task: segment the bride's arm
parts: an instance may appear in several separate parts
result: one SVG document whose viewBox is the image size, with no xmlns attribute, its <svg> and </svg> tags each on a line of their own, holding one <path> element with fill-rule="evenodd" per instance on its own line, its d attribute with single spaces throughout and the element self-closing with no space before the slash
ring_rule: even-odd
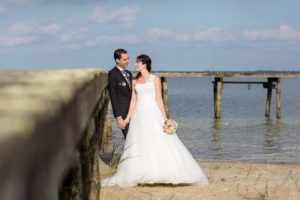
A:
<svg viewBox="0 0 300 200">
<path fill-rule="evenodd" d="M 128 113 L 124 121 L 125 125 L 129 122 L 129 118 L 130 119 L 135 107 L 136 101 L 136 95 L 134 87 L 135 88 L 136 81 L 137 82 L 136 80 L 132 80 L 132 88 L 131 86 L 132 90 L 131 99 Z"/>
<path fill-rule="evenodd" d="M 154 80 L 155 90 L 155 98 L 160 110 L 161 110 L 162 114 L 164 118 L 164 120 L 167 120 L 167 117 L 164 104 L 162 97 L 162 87 L 161 83 L 160 78 L 159 78 L 155 76 L 155 82 Z"/>
</svg>

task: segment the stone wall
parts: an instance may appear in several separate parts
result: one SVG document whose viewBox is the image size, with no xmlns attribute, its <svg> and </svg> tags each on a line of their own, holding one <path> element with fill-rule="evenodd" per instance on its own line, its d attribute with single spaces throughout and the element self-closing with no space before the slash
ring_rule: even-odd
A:
<svg viewBox="0 0 300 200">
<path fill-rule="evenodd" d="M 0 181 L 0 200 L 17 200 L 80 199 L 99 199 L 100 186 L 99 171 L 99 150 L 101 146 L 102 134 L 107 131 L 106 124 L 109 119 L 107 112 L 109 105 L 109 99 L 107 89 L 107 72 L 97 69 L 73 69 L 67 70 L 19 71 L 0 71 Z"/>
</svg>

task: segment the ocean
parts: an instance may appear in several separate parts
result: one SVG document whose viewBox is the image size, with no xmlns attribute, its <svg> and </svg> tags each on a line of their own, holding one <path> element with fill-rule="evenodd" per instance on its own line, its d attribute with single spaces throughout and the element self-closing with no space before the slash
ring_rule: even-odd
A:
<svg viewBox="0 0 300 200">
<path fill-rule="evenodd" d="M 246 85 L 248 84 L 225 84 L 222 94 L 221 115 L 220 119 L 214 119 L 213 89 L 212 78 L 203 78 L 169 77 L 168 83 L 169 117 L 177 121 L 179 125 L 177 132 L 178 136 L 195 158 L 202 159 L 233 160 L 240 160 L 266 162 L 300 163 L 300 78 L 281 78 L 281 119 L 276 119 L 276 105 L 275 88 L 273 91 L 272 96 L 270 118 L 265 118 L 265 107 L 267 92 L 260 84 Z M 121 131 L 117 128 L 115 120 L 112 121 L 112 143 L 123 143 Z M 224 78 L 224 81 L 228 80 L 233 81 L 266 81 L 266 78 Z"/>
</svg>

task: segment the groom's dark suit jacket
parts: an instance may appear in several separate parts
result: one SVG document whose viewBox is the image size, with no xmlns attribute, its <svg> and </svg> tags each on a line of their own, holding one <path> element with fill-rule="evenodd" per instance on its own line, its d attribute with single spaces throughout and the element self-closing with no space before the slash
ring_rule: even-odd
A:
<svg viewBox="0 0 300 200">
<path fill-rule="evenodd" d="M 120 70 L 115 66 L 112 70 L 109 71 L 109 93 L 112 105 L 114 117 L 122 116 L 123 119 L 125 119 L 129 109 L 129 106 L 131 98 L 131 90 L 125 78 Z M 129 75 L 130 85 L 132 81 L 132 74 L 129 70 L 125 70 Z M 126 137 L 128 126 L 127 126 L 124 134 L 124 131 L 122 131 L 124 135 L 124 137 Z"/>
</svg>

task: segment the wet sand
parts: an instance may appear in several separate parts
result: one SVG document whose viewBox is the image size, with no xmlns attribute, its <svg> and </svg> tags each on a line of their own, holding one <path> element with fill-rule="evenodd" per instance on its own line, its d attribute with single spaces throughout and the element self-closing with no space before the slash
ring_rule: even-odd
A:
<svg viewBox="0 0 300 200">
<path fill-rule="evenodd" d="M 204 186 L 184 186 L 164 185 L 160 184 L 154 185 L 146 185 L 126 188 L 117 186 L 106 187 L 102 187 L 100 197 L 101 200 L 197 200 L 201 199 L 208 200 L 238 200 L 242 199 L 257 200 L 262 199 L 283 200 L 300 200 L 300 164 L 260 163 L 253 162 L 235 161 L 203 160 L 197 160 L 207 177 L 210 185 Z M 109 169 L 109 161 L 105 159 L 100 161 L 101 180 L 109 176 L 114 172 Z"/>
</svg>

